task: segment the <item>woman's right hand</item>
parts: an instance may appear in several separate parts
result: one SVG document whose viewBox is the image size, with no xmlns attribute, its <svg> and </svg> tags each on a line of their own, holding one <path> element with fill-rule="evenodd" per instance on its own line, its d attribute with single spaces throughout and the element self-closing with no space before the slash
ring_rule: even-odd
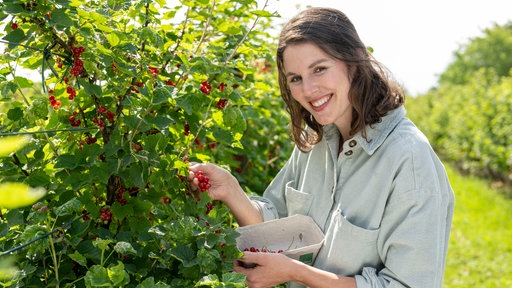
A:
<svg viewBox="0 0 512 288">
<path fill-rule="evenodd" d="M 188 181 L 189 181 L 192 192 L 197 199 L 201 192 L 199 186 L 198 174 L 200 170 L 202 175 L 208 178 L 209 187 L 206 191 L 212 200 L 218 200 L 226 204 L 236 218 L 239 225 L 243 226 L 262 222 L 263 220 L 258 208 L 250 199 L 241 187 L 237 179 L 228 171 L 216 165 L 207 163 L 190 163 Z"/>
<path fill-rule="evenodd" d="M 216 165 L 208 163 L 190 163 L 188 180 L 192 191 L 197 199 L 202 191 L 199 187 L 198 175 L 201 172 L 203 176 L 207 177 L 210 187 L 206 190 L 212 200 L 218 200 L 224 202 L 228 201 L 230 197 L 230 194 L 242 188 L 241 187 L 235 177 L 228 171 Z"/>
</svg>

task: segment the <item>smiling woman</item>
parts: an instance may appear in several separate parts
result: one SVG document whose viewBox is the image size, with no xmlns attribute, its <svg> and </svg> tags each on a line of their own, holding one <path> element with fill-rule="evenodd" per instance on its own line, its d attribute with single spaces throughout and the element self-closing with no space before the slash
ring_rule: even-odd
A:
<svg viewBox="0 0 512 288">
<path fill-rule="evenodd" d="M 278 253 L 261 253 L 246 251 L 240 261 L 257 264 L 249 269 L 236 261 L 234 271 L 245 274 L 248 287 L 270 287 L 286 282 L 292 287 L 441 287 L 453 211 L 454 197 L 444 167 L 425 137 L 405 115 L 404 96 L 401 89 L 367 50 L 347 16 L 339 10 L 326 8 L 311 8 L 303 11 L 289 21 L 281 32 L 276 54 L 280 92 L 291 118 L 291 127 L 295 148 L 288 161 L 266 189 L 262 197 L 247 197 L 235 178 L 227 171 L 213 164 L 193 163 L 190 168 L 189 180 L 193 189 L 199 189 L 199 172 L 209 177 L 211 188 L 208 192 L 213 199 L 224 202 L 242 226 L 301 214 L 311 217 L 321 229 L 326 238 L 311 266 Z"/>
</svg>

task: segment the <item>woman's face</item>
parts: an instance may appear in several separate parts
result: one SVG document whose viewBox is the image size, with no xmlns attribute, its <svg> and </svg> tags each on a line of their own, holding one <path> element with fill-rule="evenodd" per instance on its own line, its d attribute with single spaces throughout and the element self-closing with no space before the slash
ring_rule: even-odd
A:
<svg viewBox="0 0 512 288">
<path fill-rule="evenodd" d="M 349 135 L 352 116 L 352 106 L 349 101 L 348 94 L 350 87 L 350 80 L 347 66 L 344 62 L 334 58 L 327 54 L 317 46 L 311 43 L 291 44 L 286 48 L 283 55 L 284 73 L 286 77 L 289 88 L 294 99 L 307 109 L 319 124 L 324 125 L 334 123 L 342 134 L 346 140 Z"/>
</svg>

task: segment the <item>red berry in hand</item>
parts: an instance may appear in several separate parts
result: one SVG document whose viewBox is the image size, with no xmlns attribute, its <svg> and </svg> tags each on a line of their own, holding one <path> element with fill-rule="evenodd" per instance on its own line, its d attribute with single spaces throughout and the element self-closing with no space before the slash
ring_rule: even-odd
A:
<svg viewBox="0 0 512 288">
<path fill-rule="evenodd" d="M 197 174 L 197 178 L 199 183 L 198 185 L 201 192 L 204 192 L 207 191 L 211 186 L 210 182 L 209 184 L 209 179 L 208 177 L 204 175 L 202 171 L 198 171 Z"/>
</svg>

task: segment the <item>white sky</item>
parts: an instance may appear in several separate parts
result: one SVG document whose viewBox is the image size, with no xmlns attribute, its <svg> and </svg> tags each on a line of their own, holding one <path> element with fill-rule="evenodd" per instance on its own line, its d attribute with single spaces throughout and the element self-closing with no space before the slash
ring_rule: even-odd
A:
<svg viewBox="0 0 512 288">
<path fill-rule="evenodd" d="M 276 11 L 282 16 L 281 23 L 285 21 L 300 11 L 296 8 L 299 2 L 301 10 L 308 5 L 338 8 L 346 14 L 354 24 L 361 38 L 366 45 L 374 48 L 374 56 L 387 67 L 412 95 L 426 92 L 429 88 L 436 86 L 438 75 L 442 73 L 451 61 L 453 53 L 463 44 L 467 44 L 470 38 L 481 36 L 484 29 L 492 27 L 494 23 L 502 25 L 508 21 L 512 21 L 512 0 L 431 0 L 427 1 L 401 0 L 269 0 L 269 6 L 267 10 L 271 12 Z M 260 4 L 266 0 L 258 0 Z"/>
</svg>

